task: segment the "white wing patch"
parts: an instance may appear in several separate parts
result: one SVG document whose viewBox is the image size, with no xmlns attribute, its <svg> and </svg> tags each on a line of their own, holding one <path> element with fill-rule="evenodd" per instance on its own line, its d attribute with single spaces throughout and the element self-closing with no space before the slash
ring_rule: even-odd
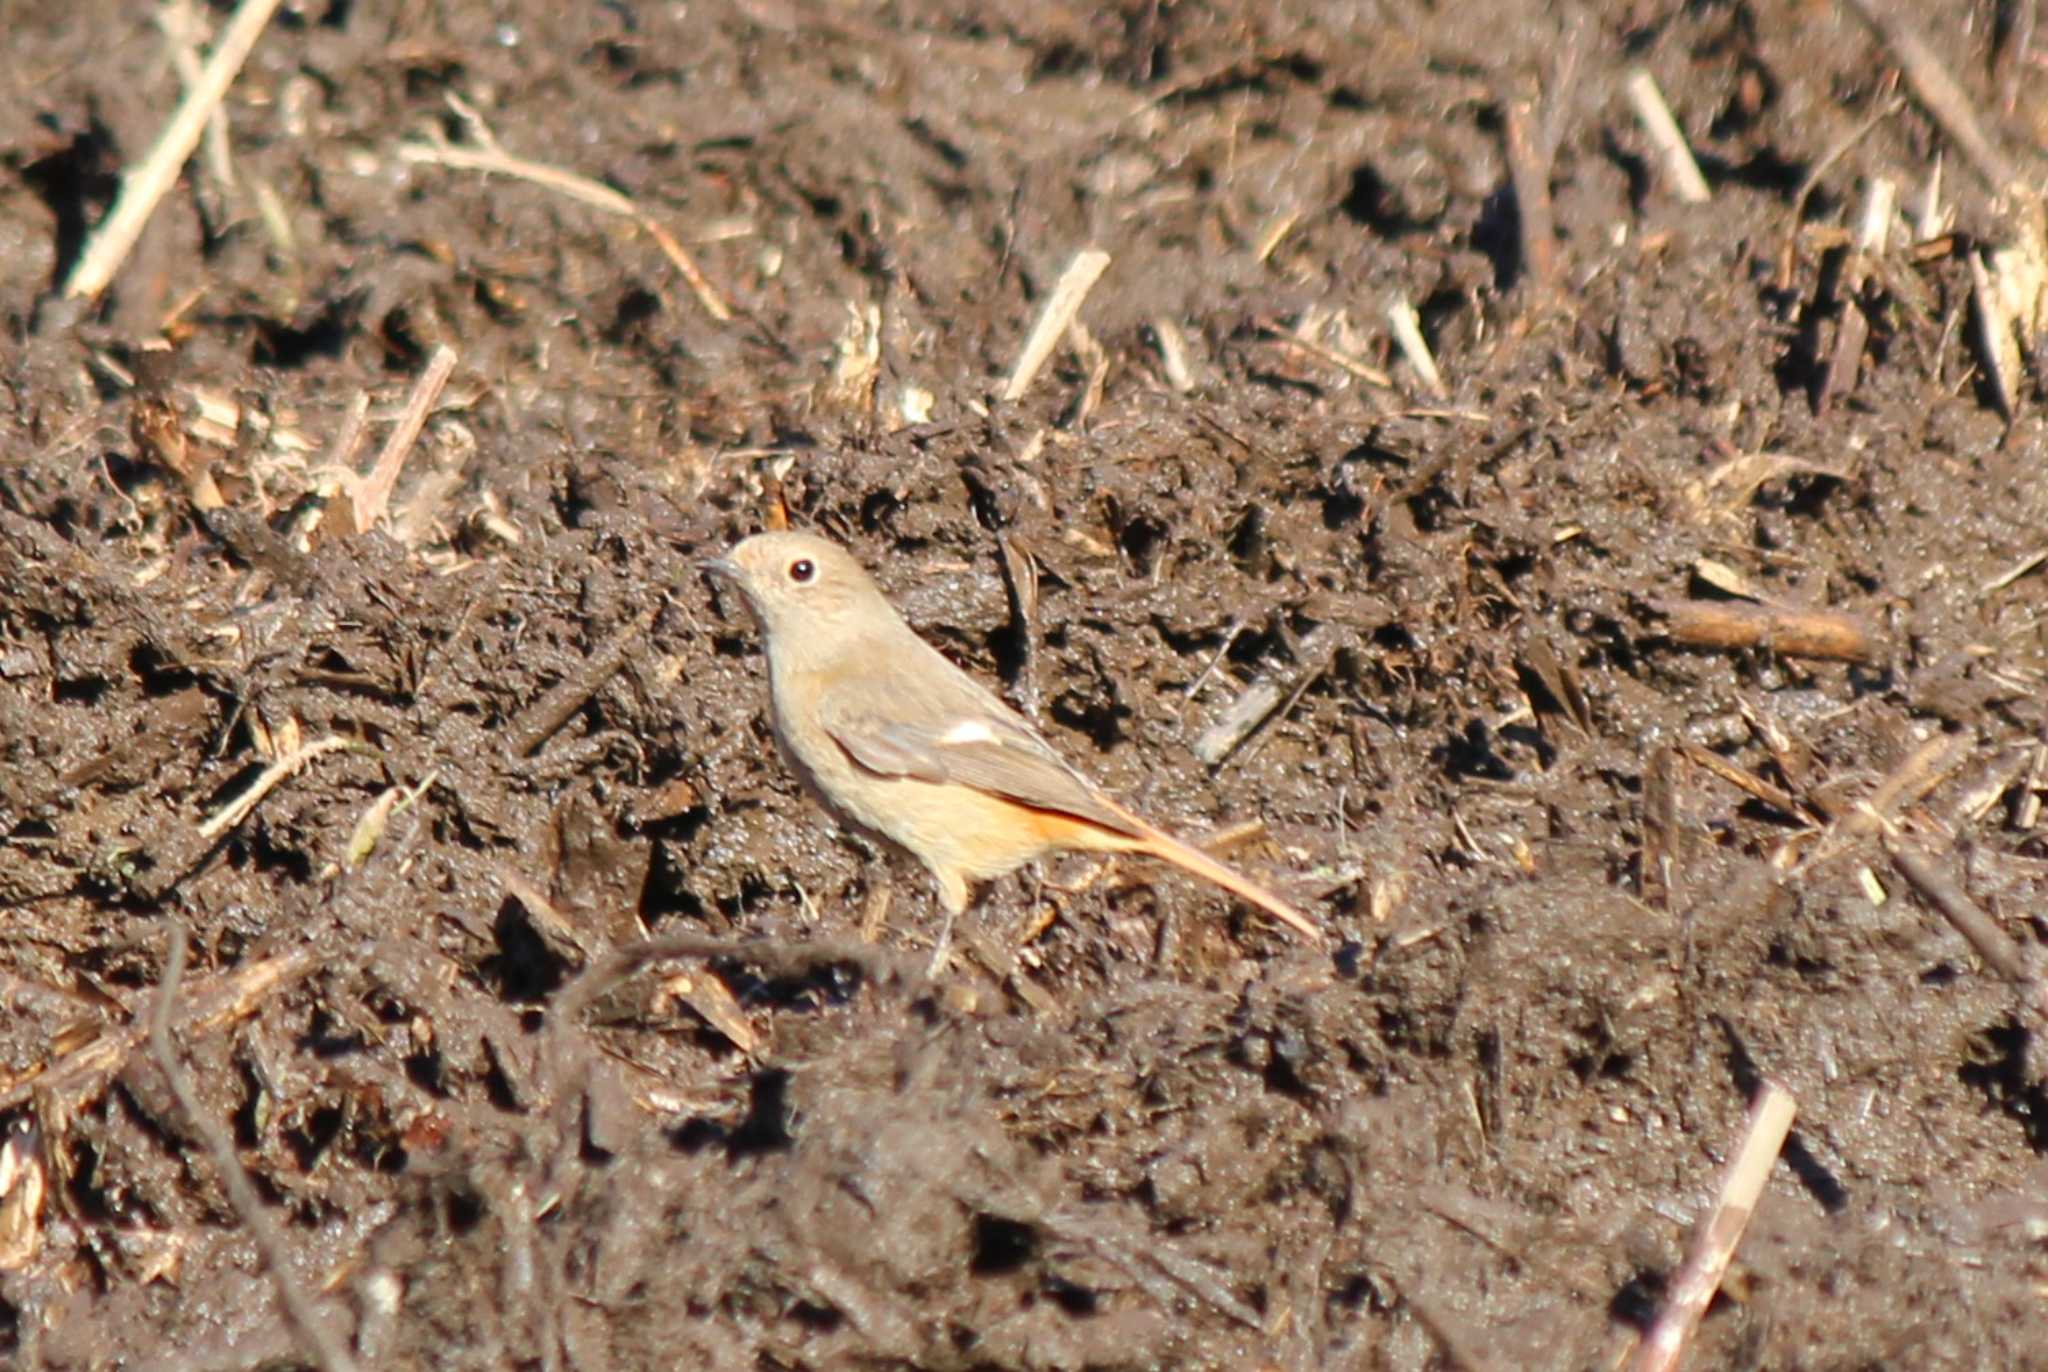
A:
<svg viewBox="0 0 2048 1372">
<path fill-rule="evenodd" d="M 938 738 L 941 744 L 958 746 L 970 744 L 982 744 L 999 745 L 1000 741 L 994 730 L 986 723 L 980 720 L 969 718 L 955 725 Z"/>
</svg>

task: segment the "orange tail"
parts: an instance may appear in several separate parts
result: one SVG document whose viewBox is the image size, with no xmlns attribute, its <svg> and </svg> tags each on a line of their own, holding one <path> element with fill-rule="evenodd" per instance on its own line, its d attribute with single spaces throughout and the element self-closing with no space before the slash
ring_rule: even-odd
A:
<svg viewBox="0 0 2048 1372">
<path fill-rule="evenodd" d="M 1134 848 L 1180 867 L 1217 885 L 1271 914 L 1311 945 L 1321 943 L 1325 934 L 1319 924 L 1264 887 L 1198 849 L 1130 816 L 1142 835 L 1142 842 Z"/>
</svg>

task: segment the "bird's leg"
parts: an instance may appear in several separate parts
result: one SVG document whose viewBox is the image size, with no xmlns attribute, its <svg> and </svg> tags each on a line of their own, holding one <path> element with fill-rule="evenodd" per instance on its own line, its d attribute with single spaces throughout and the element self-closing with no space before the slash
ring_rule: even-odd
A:
<svg viewBox="0 0 2048 1372">
<path fill-rule="evenodd" d="M 936 980 L 945 969 L 950 956 L 955 921 L 971 902 L 972 890 L 966 877 L 959 871 L 927 862 L 928 867 L 939 886 L 940 901 L 945 913 L 941 931 L 935 947 L 928 975 Z"/>
</svg>

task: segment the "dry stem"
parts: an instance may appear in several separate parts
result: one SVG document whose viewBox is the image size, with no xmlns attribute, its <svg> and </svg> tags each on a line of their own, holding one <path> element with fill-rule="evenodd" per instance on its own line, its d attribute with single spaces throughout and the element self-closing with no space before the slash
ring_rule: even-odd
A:
<svg viewBox="0 0 2048 1372">
<path fill-rule="evenodd" d="M 1915 888 L 1971 945 L 1985 962 L 2020 991 L 2031 1012 L 2048 1022 L 2048 982 L 2038 976 L 2024 949 L 2012 939 L 1946 875 L 1925 858 L 1902 847 L 1891 846 L 1887 849 L 1895 867 Z"/>
<path fill-rule="evenodd" d="M 399 158 L 408 162 L 505 175 L 538 185 L 607 212 L 629 218 L 650 235 L 683 277 L 706 312 L 720 322 L 730 321 L 734 312 L 681 243 L 631 198 L 591 178 L 505 152 L 476 111 L 451 93 L 447 98 L 451 107 L 467 123 L 480 146 L 460 149 L 438 138 L 430 142 L 407 142 L 398 147 Z"/>
<path fill-rule="evenodd" d="M 271 763 L 244 792 L 198 828 L 200 837 L 212 839 L 232 828 L 246 818 L 270 791 L 308 762 L 328 752 L 344 749 L 372 752 L 367 746 L 341 735 L 330 735 L 308 743 Z"/>
<path fill-rule="evenodd" d="M 1703 204 L 1711 200 L 1711 192 L 1691 152 L 1684 135 L 1670 111 L 1654 79 L 1648 72 L 1639 70 L 1630 77 L 1626 86 L 1627 94 L 1654 148 L 1663 162 L 1674 192 L 1680 201 L 1687 204 Z"/>
<path fill-rule="evenodd" d="M 234 1151 L 232 1139 L 216 1118 L 204 1111 L 177 1056 L 170 1032 L 187 953 L 187 937 L 183 924 L 173 924 L 167 965 L 150 1016 L 149 1037 L 152 1053 L 187 1124 L 198 1133 L 238 1215 L 254 1241 L 275 1288 L 286 1319 L 304 1347 L 325 1372 L 353 1372 L 356 1363 L 322 1317 L 291 1272 L 284 1240 Z"/>
<path fill-rule="evenodd" d="M 1634 1372 L 1666 1372 L 1675 1367 L 1723 1277 L 1756 1206 L 1794 1118 L 1797 1105 L 1788 1090 L 1766 1079 L 1752 1100 L 1740 1149 L 1725 1173 L 1707 1221 L 1696 1229 L 1691 1250 L 1672 1287 L 1667 1301 L 1641 1343 L 1633 1367 Z"/>
<path fill-rule="evenodd" d="M 1918 33 L 1895 12 L 1896 6 L 1882 12 L 1872 0 L 1851 0 L 1851 7 L 1890 46 L 1918 100 L 1996 192 L 2014 187 L 2018 179 L 2010 162 L 1991 143 L 1963 91 Z"/>
<path fill-rule="evenodd" d="M 1083 249 L 1070 261 L 1048 298 L 1001 393 L 1002 401 L 1015 402 L 1025 393 L 1077 315 L 1087 295 L 1110 264 L 1111 255 L 1098 249 Z"/>
<path fill-rule="evenodd" d="M 1866 629 L 1854 619 L 1837 613 L 1779 607 L 1754 607 L 1707 601 L 1656 601 L 1653 607 L 1668 618 L 1671 639 L 1692 646 L 1722 649 L 1764 648 L 1787 656 L 1866 662 L 1873 654 L 1873 643 Z"/>
<path fill-rule="evenodd" d="M 1434 396 L 1440 400 L 1447 398 L 1448 392 L 1434 357 L 1421 330 L 1419 316 L 1410 302 L 1401 297 L 1388 305 L 1387 315 L 1396 343 L 1405 358 Z"/>
<path fill-rule="evenodd" d="M 209 117 L 219 104 L 281 0 L 243 0 L 189 91 L 146 156 L 126 174 L 114 207 L 99 225 L 66 282 L 64 292 L 67 297 L 95 297 L 104 289 L 136 243 L 149 217 L 196 146 Z"/>
<path fill-rule="evenodd" d="M 456 363 L 456 353 L 445 344 L 437 346 L 426 368 L 416 382 L 398 421 L 369 474 L 357 483 L 351 494 L 356 534 L 366 533 L 386 511 L 399 474 Z"/>
</svg>

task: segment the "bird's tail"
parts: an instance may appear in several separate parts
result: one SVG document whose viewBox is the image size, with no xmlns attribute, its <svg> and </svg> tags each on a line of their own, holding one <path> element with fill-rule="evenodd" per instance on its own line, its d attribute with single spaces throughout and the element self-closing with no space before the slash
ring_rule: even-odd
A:
<svg viewBox="0 0 2048 1372">
<path fill-rule="evenodd" d="M 1320 944 L 1325 934 L 1318 923 L 1266 888 L 1195 847 L 1174 837 L 1131 815 L 1131 820 L 1139 839 L 1133 850 L 1144 852 L 1180 867 L 1221 887 L 1273 916 L 1310 944 Z"/>
</svg>

